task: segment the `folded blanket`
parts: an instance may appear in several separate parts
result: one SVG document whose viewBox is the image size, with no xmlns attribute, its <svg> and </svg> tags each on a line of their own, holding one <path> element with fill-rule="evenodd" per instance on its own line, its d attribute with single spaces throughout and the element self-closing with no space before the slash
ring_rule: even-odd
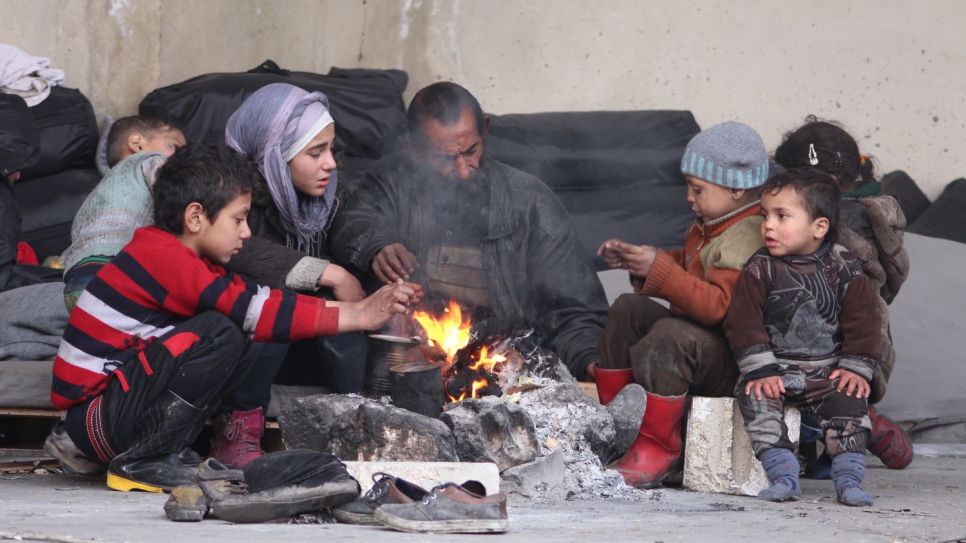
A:
<svg viewBox="0 0 966 543">
<path fill-rule="evenodd" d="M 19 95 L 25 100 L 28 106 L 34 106 L 42 102 L 50 93 L 50 87 L 59 85 L 64 82 L 64 71 L 50 68 L 50 62 L 48 58 L 30 56 L 19 48 L 6 44 L 0 44 L 0 92 Z"/>
</svg>

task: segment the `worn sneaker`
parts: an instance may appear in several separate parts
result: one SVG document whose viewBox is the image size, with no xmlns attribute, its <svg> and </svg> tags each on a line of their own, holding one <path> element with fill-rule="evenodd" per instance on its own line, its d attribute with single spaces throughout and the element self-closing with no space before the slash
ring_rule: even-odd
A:
<svg viewBox="0 0 966 543">
<path fill-rule="evenodd" d="M 448 483 L 433 488 L 422 501 L 409 504 L 387 504 L 375 509 L 374 518 L 388 527 L 407 532 L 436 533 L 500 533 L 508 531 L 509 525 L 506 507 L 507 496 L 502 493 L 492 496 L 481 496 L 454 483 Z"/>
<path fill-rule="evenodd" d="M 373 516 L 376 509 L 385 504 L 407 504 L 421 501 L 429 494 L 426 490 L 419 486 L 404 480 L 382 472 L 377 472 L 372 477 L 374 484 L 371 489 L 363 495 L 348 503 L 330 510 L 334 517 L 340 522 L 349 524 L 368 525 L 382 525 Z"/>
<path fill-rule="evenodd" d="M 167 517 L 172 521 L 185 522 L 194 522 L 201 521 L 207 513 L 209 509 L 205 496 L 201 488 L 194 486 L 181 486 L 173 489 L 163 508 Z"/>
<path fill-rule="evenodd" d="M 44 449 L 46 453 L 57 459 L 62 468 L 69 474 L 91 476 L 102 474 L 108 468 L 103 463 L 92 461 L 76 446 L 67 433 L 63 421 L 58 421 L 44 442 Z"/>
</svg>

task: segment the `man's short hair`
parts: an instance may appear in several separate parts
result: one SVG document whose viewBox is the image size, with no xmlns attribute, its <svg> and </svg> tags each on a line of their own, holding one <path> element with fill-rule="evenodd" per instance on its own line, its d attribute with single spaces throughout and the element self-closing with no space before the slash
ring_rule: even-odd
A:
<svg viewBox="0 0 966 543">
<path fill-rule="evenodd" d="M 128 138 L 131 134 L 136 132 L 149 139 L 154 138 L 157 134 L 170 130 L 181 130 L 177 125 L 152 117 L 134 116 L 122 117 L 114 122 L 108 133 L 106 145 L 106 157 L 108 166 L 113 167 L 123 159 Z"/>
<path fill-rule="evenodd" d="M 451 126 L 459 121 L 464 109 L 468 109 L 476 120 L 477 131 L 481 138 L 484 137 L 484 114 L 479 103 L 471 93 L 460 85 L 450 82 L 437 82 L 426 87 L 417 92 L 413 98 L 407 110 L 407 123 L 410 140 L 419 145 L 424 145 L 426 141 L 424 130 L 424 123 L 429 120 L 433 120 L 444 126 Z"/>
<path fill-rule="evenodd" d="M 249 159 L 226 146 L 199 142 L 188 144 L 180 148 L 159 168 L 153 189 L 154 205 L 154 225 L 173 234 L 183 234 L 184 213 L 189 204 L 196 202 L 201 205 L 210 222 L 214 222 L 219 212 L 229 203 L 241 194 L 251 193 L 258 183 L 259 175 L 257 168 Z"/>
<path fill-rule="evenodd" d="M 839 212 L 841 196 L 841 189 L 834 178 L 821 170 L 809 167 L 799 167 L 786 170 L 768 179 L 761 187 L 761 194 L 773 194 L 787 187 L 795 191 L 803 207 L 812 221 L 822 217 L 829 219 L 829 228 L 825 237 L 826 241 L 836 242 L 838 233 L 837 225 L 839 218 Z"/>
</svg>

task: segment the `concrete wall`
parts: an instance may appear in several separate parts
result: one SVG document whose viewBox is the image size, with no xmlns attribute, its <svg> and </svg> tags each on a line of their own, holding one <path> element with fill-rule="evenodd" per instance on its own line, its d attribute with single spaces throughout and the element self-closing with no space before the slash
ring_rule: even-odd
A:
<svg viewBox="0 0 966 543">
<path fill-rule="evenodd" d="M 741 120 L 757 128 L 771 149 L 809 113 L 845 122 L 866 153 L 876 156 L 882 172 L 903 168 L 934 198 L 950 180 L 966 174 L 962 145 L 966 135 L 966 54 L 960 28 L 966 17 L 966 4 L 957 0 L 852 2 L 822 0 L 805 3 L 781 3 L 753 0 L 673 2 L 634 0 L 595 2 L 568 0 L 315 0 L 265 1 L 251 0 L 32 0 L 0 0 L 0 10 L 9 15 L 0 22 L 0 41 L 16 45 L 67 70 L 67 85 L 78 87 L 91 98 L 99 115 L 133 113 L 142 96 L 154 88 L 207 72 L 246 70 L 269 58 L 290 69 L 324 72 L 331 66 L 407 69 L 412 79 L 406 98 L 423 85 L 446 78 L 469 87 L 491 113 L 562 110 L 691 109 L 703 128 L 727 119 Z"/>
</svg>

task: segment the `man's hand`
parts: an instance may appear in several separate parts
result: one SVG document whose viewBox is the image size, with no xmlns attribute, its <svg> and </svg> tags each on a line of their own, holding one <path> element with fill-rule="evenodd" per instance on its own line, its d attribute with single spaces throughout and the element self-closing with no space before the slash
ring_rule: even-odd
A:
<svg viewBox="0 0 966 543">
<path fill-rule="evenodd" d="M 372 260 L 371 267 L 377 278 L 387 284 L 395 282 L 401 279 L 406 281 L 419 265 L 415 256 L 410 252 L 400 243 L 396 243 L 387 246 L 380 250 Z"/>
<path fill-rule="evenodd" d="M 330 263 L 326 267 L 322 274 L 317 281 L 317 286 L 331 288 L 335 296 L 336 300 L 346 302 L 359 302 L 365 299 L 365 293 L 358 279 L 342 267 L 338 265 Z"/>
<path fill-rule="evenodd" d="M 339 332 L 363 330 L 375 331 L 384 326 L 393 315 L 408 312 L 408 306 L 418 300 L 417 291 L 421 293 L 421 289 L 416 285 L 403 282 L 400 278 L 397 282 L 384 286 L 369 297 L 357 303 L 349 303 L 337 302 L 332 305 L 340 306 L 339 325 Z"/>
<path fill-rule="evenodd" d="M 779 376 L 770 376 L 748 382 L 745 387 L 745 394 L 750 395 L 753 388 L 757 400 L 762 401 L 762 392 L 767 399 L 778 399 L 780 394 L 785 393 L 785 388 L 783 382 Z"/>
<path fill-rule="evenodd" d="M 597 252 L 609 267 L 626 269 L 633 275 L 639 278 L 646 278 L 657 255 L 657 249 L 651 246 L 630 244 L 615 238 L 604 242 L 600 247 Z"/>
<path fill-rule="evenodd" d="M 851 396 L 854 390 L 857 399 L 866 398 L 870 395 L 870 383 L 865 379 L 857 374 L 847 370 L 839 368 L 834 370 L 829 376 L 829 380 L 841 379 L 837 388 L 837 392 L 846 391 L 846 396 Z"/>
</svg>

